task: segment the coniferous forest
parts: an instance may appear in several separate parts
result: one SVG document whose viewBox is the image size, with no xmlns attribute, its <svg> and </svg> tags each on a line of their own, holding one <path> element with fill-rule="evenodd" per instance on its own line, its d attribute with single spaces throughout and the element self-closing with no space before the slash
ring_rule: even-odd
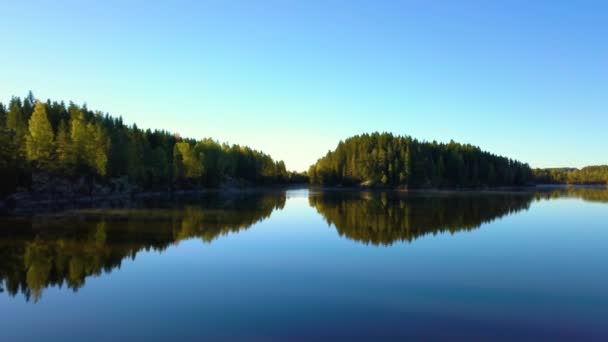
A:
<svg viewBox="0 0 608 342">
<path fill-rule="evenodd" d="M 310 183 L 322 185 L 353 185 L 364 184 L 394 187 L 423 188 L 449 188 L 507 186 L 518 186 L 525 185 L 533 181 L 532 171 L 528 165 L 520 162 L 483 151 L 478 147 L 451 142 L 447 144 L 420 141 L 407 136 L 397 136 L 387 133 L 374 133 L 354 136 L 340 143 L 335 150 L 329 152 L 309 168 Z"/>
<path fill-rule="evenodd" d="M 283 162 L 274 160 L 268 155 L 245 146 L 221 144 L 211 139 L 196 140 L 184 138 L 162 130 L 143 130 L 134 125 L 127 125 L 121 119 L 71 103 L 56 102 L 36 100 L 31 92 L 24 98 L 12 97 L 7 105 L 0 103 L 0 194 L 6 194 L 31 187 L 33 175 L 42 173 L 67 178 L 86 178 L 88 183 L 100 183 L 112 179 L 128 177 L 129 182 L 137 185 L 139 189 L 187 189 L 218 186 L 226 181 L 236 184 L 270 184 L 306 181 L 298 175 L 287 171 Z"/>
</svg>

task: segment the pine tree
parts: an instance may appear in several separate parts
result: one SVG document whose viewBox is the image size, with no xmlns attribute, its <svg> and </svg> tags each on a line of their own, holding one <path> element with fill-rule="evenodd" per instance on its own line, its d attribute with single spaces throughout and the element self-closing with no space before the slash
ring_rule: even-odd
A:
<svg viewBox="0 0 608 342">
<path fill-rule="evenodd" d="M 29 121 L 29 133 L 26 138 L 26 147 L 27 159 L 34 162 L 41 168 L 49 168 L 51 165 L 54 152 L 54 134 L 46 113 L 46 108 L 43 102 L 37 101 L 36 100 L 33 113 Z"/>
<path fill-rule="evenodd" d="M 70 175 L 74 172 L 75 161 L 75 157 L 74 150 L 72 144 L 70 135 L 66 123 L 62 120 L 59 124 L 56 139 L 56 146 L 57 168 Z"/>
<path fill-rule="evenodd" d="M 107 152 L 109 147 L 109 143 L 105 133 L 100 125 L 95 125 L 90 122 L 87 126 L 87 130 L 89 133 L 89 147 L 87 151 L 88 156 L 87 157 L 89 165 L 95 172 L 98 176 L 105 176 L 107 172 Z"/>
<path fill-rule="evenodd" d="M 14 132 L 14 142 L 18 149 L 18 157 L 24 159 L 26 154 L 25 145 L 25 138 L 27 134 L 27 122 L 24 116 L 22 104 L 21 99 L 17 97 L 12 97 L 9 103 L 8 110 L 6 117 L 6 128 Z"/>
<path fill-rule="evenodd" d="M 22 122 L 22 107 L 20 98 L 16 97 L 12 97 L 9 103 L 9 109 L 6 118 L 6 128 L 16 131 Z"/>
<path fill-rule="evenodd" d="M 88 137 L 84 115 L 76 105 L 70 103 L 70 137 L 72 144 L 72 153 L 74 153 L 74 160 L 77 169 L 81 169 L 87 165 L 87 155 L 86 146 Z"/>
</svg>

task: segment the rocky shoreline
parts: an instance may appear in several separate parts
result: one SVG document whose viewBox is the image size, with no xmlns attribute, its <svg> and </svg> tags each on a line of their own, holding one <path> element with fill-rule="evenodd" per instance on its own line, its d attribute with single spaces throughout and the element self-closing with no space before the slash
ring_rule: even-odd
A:
<svg viewBox="0 0 608 342">
<path fill-rule="evenodd" d="M 274 191 L 278 189 L 297 188 L 305 185 L 271 185 L 257 186 L 249 184 L 238 184 L 234 182 L 226 182 L 217 188 L 189 189 L 185 188 L 173 188 L 146 190 L 128 181 L 127 177 L 112 179 L 103 183 L 83 178 L 69 179 L 44 175 L 35 175 L 32 179 L 31 189 L 20 189 L 16 192 L 0 199 L 0 214 L 30 215 L 52 211 L 91 206 L 100 207 L 112 207 L 130 205 L 138 201 L 149 199 L 169 200 L 178 197 L 192 197 L 210 193 L 221 193 L 230 194 L 265 191 Z"/>
</svg>

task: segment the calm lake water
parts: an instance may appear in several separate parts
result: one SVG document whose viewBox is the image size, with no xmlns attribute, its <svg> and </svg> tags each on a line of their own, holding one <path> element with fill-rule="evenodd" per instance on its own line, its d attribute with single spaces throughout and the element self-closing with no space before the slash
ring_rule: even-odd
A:
<svg viewBox="0 0 608 342">
<path fill-rule="evenodd" d="M 212 194 L 199 199 L 168 203 L 145 203 L 119 208 L 77 210 L 31 218 L 0 218 L 0 340 L 46 339 L 111 340 L 118 337 L 144 339 L 278 339 L 412 337 L 431 339 L 549 339 L 608 340 L 608 190 L 575 189 L 538 193 L 525 192 L 481 193 L 432 193 L 318 192 L 305 190 L 227 195 Z"/>
</svg>

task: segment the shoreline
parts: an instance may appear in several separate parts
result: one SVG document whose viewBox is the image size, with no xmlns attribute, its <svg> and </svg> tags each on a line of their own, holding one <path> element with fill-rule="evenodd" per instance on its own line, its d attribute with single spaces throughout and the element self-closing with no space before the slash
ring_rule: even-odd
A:
<svg viewBox="0 0 608 342">
<path fill-rule="evenodd" d="M 23 192 L 12 194 L 0 201 L 0 216 L 26 215 L 25 216 L 41 214 L 56 211 L 80 208 L 86 208 L 90 206 L 125 205 L 134 202 L 150 200 L 169 200 L 192 199 L 211 194 L 232 196 L 243 194 L 251 194 L 306 189 L 313 193 L 328 192 L 381 192 L 411 194 L 459 194 L 482 193 L 517 193 L 540 192 L 565 189 L 591 189 L 604 190 L 608 189 L 608 185 L 558 184 L 540 184 L 523 186 L 507 187 L 461 188 L 440 188 L 414 189 L 350 186 L 346 187 L 338 186 L 317 186 L 306 184 L 277 184 L 273 185 L 247 186 L 243 187 L 230 186 L 191 190 L 143 191 L 137 191 L 103 194 L 78 195 L 64 196 L 53 194 L 39 194 L 32 192 Z"/>
<path fill-rule="evenodd" d="M 349 186 L 320 186 L 314 185 L 307 187 L 311 190 L 324 191 L 354 191 L 387 192 L 419 193 L 428 192 L 436 192 L 440 193 L 444 192 L 449 193 L 460 192 L 464 193 L 469 192 L 491 192 L 514 191 L 542 190 L 565 189 L 571 188 L 584 189 L 608 189 L 608 185 L 600 184 L 587 185 L 585 184 L 531 184 L 533 185 L 515 186 L 508 186 L 469 188 L 415 188 L 411 189 L 403 188 L 379 187 Z"/>
<path fill-rule="evenodd" d="M 102 204 L 122 203 L 126 205 L 132 202 L 151 200 L 161 200 L 192 199 L 206 195 L 212 194 L 227 195 L 250 194 L 303 189 L 308 189 L 308 185 L 290 184 L 277 184 L 275 185 L 237 187 L 231 186 L 224 187 L 186 190 L 146 191 L 136 191 L 79 195 L 73 194 L 69 196 L 58 194 L 43 194 L 32 192 L 22 192 L 11 194 L 0 200 L 0 216 L 25 215 L 27 216 L 67 209 L 85 208 Z"/>
</svg>

